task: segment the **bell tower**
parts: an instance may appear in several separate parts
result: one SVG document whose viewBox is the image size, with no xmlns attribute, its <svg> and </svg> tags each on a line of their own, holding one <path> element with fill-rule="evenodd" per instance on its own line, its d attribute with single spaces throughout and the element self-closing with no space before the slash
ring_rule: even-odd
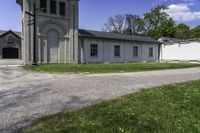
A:
<svg viewBox="0 0 200 133">
<path fill-rule="evenodd" d="M 21 6 L 22 12 L 21 17 L 22 15 L 22 58 L 24 64 L 32 64 L 35 59 L 38 64 L 65 63 L 78 63 L 78 8 L 78 4 L 79 0 L 17 0 L 17 3 Z"/>
</svg>

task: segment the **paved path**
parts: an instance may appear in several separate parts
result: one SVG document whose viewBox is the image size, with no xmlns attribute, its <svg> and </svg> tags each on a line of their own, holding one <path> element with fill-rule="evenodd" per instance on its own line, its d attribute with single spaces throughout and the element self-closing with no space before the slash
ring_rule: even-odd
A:
<svg viewBox="0 0 200 133">
<path fill-rule="evenodd" d="M 22 71 L 20 68 L 14 67 L 0 67 L 0 132 L 11 132 L 19 128 L 26 126 L 31 123 L 35 119 L 46 115 L 55 113 L 66 110 L 77 109 L 103 100 L 115 98 L 129 93 L 134 92 L 142 88 L 147 88 L 161 85 L 165 84 L 183 82 L 187 81 L 200 79 L 200 68 L 196 68 L 173 70 L 158 71 L 146 72 L 128 73 L 114 74 L 95 74 L 91 75 L 71 74 L 45 74 L 26 72 Z"/>
<path fill-rule="evenodd" d="M 0 62 L 0 67 L 5 66 L 18 66 L 22 65 L 22 60 L 16 59 L 1 59 Z"/>
</svg>

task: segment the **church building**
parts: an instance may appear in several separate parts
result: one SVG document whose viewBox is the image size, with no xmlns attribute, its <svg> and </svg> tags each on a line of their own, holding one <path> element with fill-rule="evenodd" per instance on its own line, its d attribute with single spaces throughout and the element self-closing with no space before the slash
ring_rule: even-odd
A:
<svg viewBox="0 0 200 133">
<path fill-rule="evenodd" d="M 71 63 L 75 64 L 82 63 L 113 63 L 134 62 L 155 61 L 159 61 L 160 51 L 160 42 L 151 38 L 142 36 L 124 35 L 113 33 L 104 32 L 79 29 L 79 0 L 17 0 L 17 3 L 21 6 L 22 14 L 21 12 L 22 20 L 22 31 L 20 37 L 21 44 L 19 50 L 17 58 L 22 59 L 24 65 L 31 64 L 35 61 L 39 64 L 46 64 L 57 63 L 55 64 Z M 5 56 L 0 53 L 0 59 Z M 3 53 L 6 54 L 6 49 Z M 1 47 L 1 41 L 0 43 L 0 49 Z M 5 47 L 9 49 L 9 46 Z"/>
</svg>

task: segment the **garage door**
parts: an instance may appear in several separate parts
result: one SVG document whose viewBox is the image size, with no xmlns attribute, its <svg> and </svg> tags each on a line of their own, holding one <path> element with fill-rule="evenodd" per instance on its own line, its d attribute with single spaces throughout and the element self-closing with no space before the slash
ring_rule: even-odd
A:
<svg viewBox="0 0 200 133">
<path fill-rule="evenodd" d="M 3 48 L 3 59 L 18 59 L 19 57 L 19 52 L 17 48 Z"/>
</svg>

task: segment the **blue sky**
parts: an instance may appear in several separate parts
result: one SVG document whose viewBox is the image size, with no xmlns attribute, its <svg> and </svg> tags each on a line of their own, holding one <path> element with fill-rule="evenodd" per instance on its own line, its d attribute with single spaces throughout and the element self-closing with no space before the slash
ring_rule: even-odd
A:
<svg viewBox="0 0 200 133">
<path fill-rule="evenodd" d="M 80 28 L 97 30 L 101 30 L 103 28 L 103 24 L 109 16 L 112 16 L 118 14 L 123 14 L 127 13 L 136 14 L 143 16 L 144 13 L 149 11 L 152 8 L 160 4 L 164 4 L 168 6 L 169 6 L 169 10 L 167 12 L 175 19 L 177 23 L 179 23 L 183 22 L 187 24 L 191 27 L 193 27 L 200 24 L 200 0 L 80 0 L 80 4 L 79 21 Z M 21 31 L 21 27 L 20 8 L 16 3 L 15 0 L 1 0 L 0 9 L 0 29 L 8 30 L 9 29 L 20 31 Z"/>
</svg>

